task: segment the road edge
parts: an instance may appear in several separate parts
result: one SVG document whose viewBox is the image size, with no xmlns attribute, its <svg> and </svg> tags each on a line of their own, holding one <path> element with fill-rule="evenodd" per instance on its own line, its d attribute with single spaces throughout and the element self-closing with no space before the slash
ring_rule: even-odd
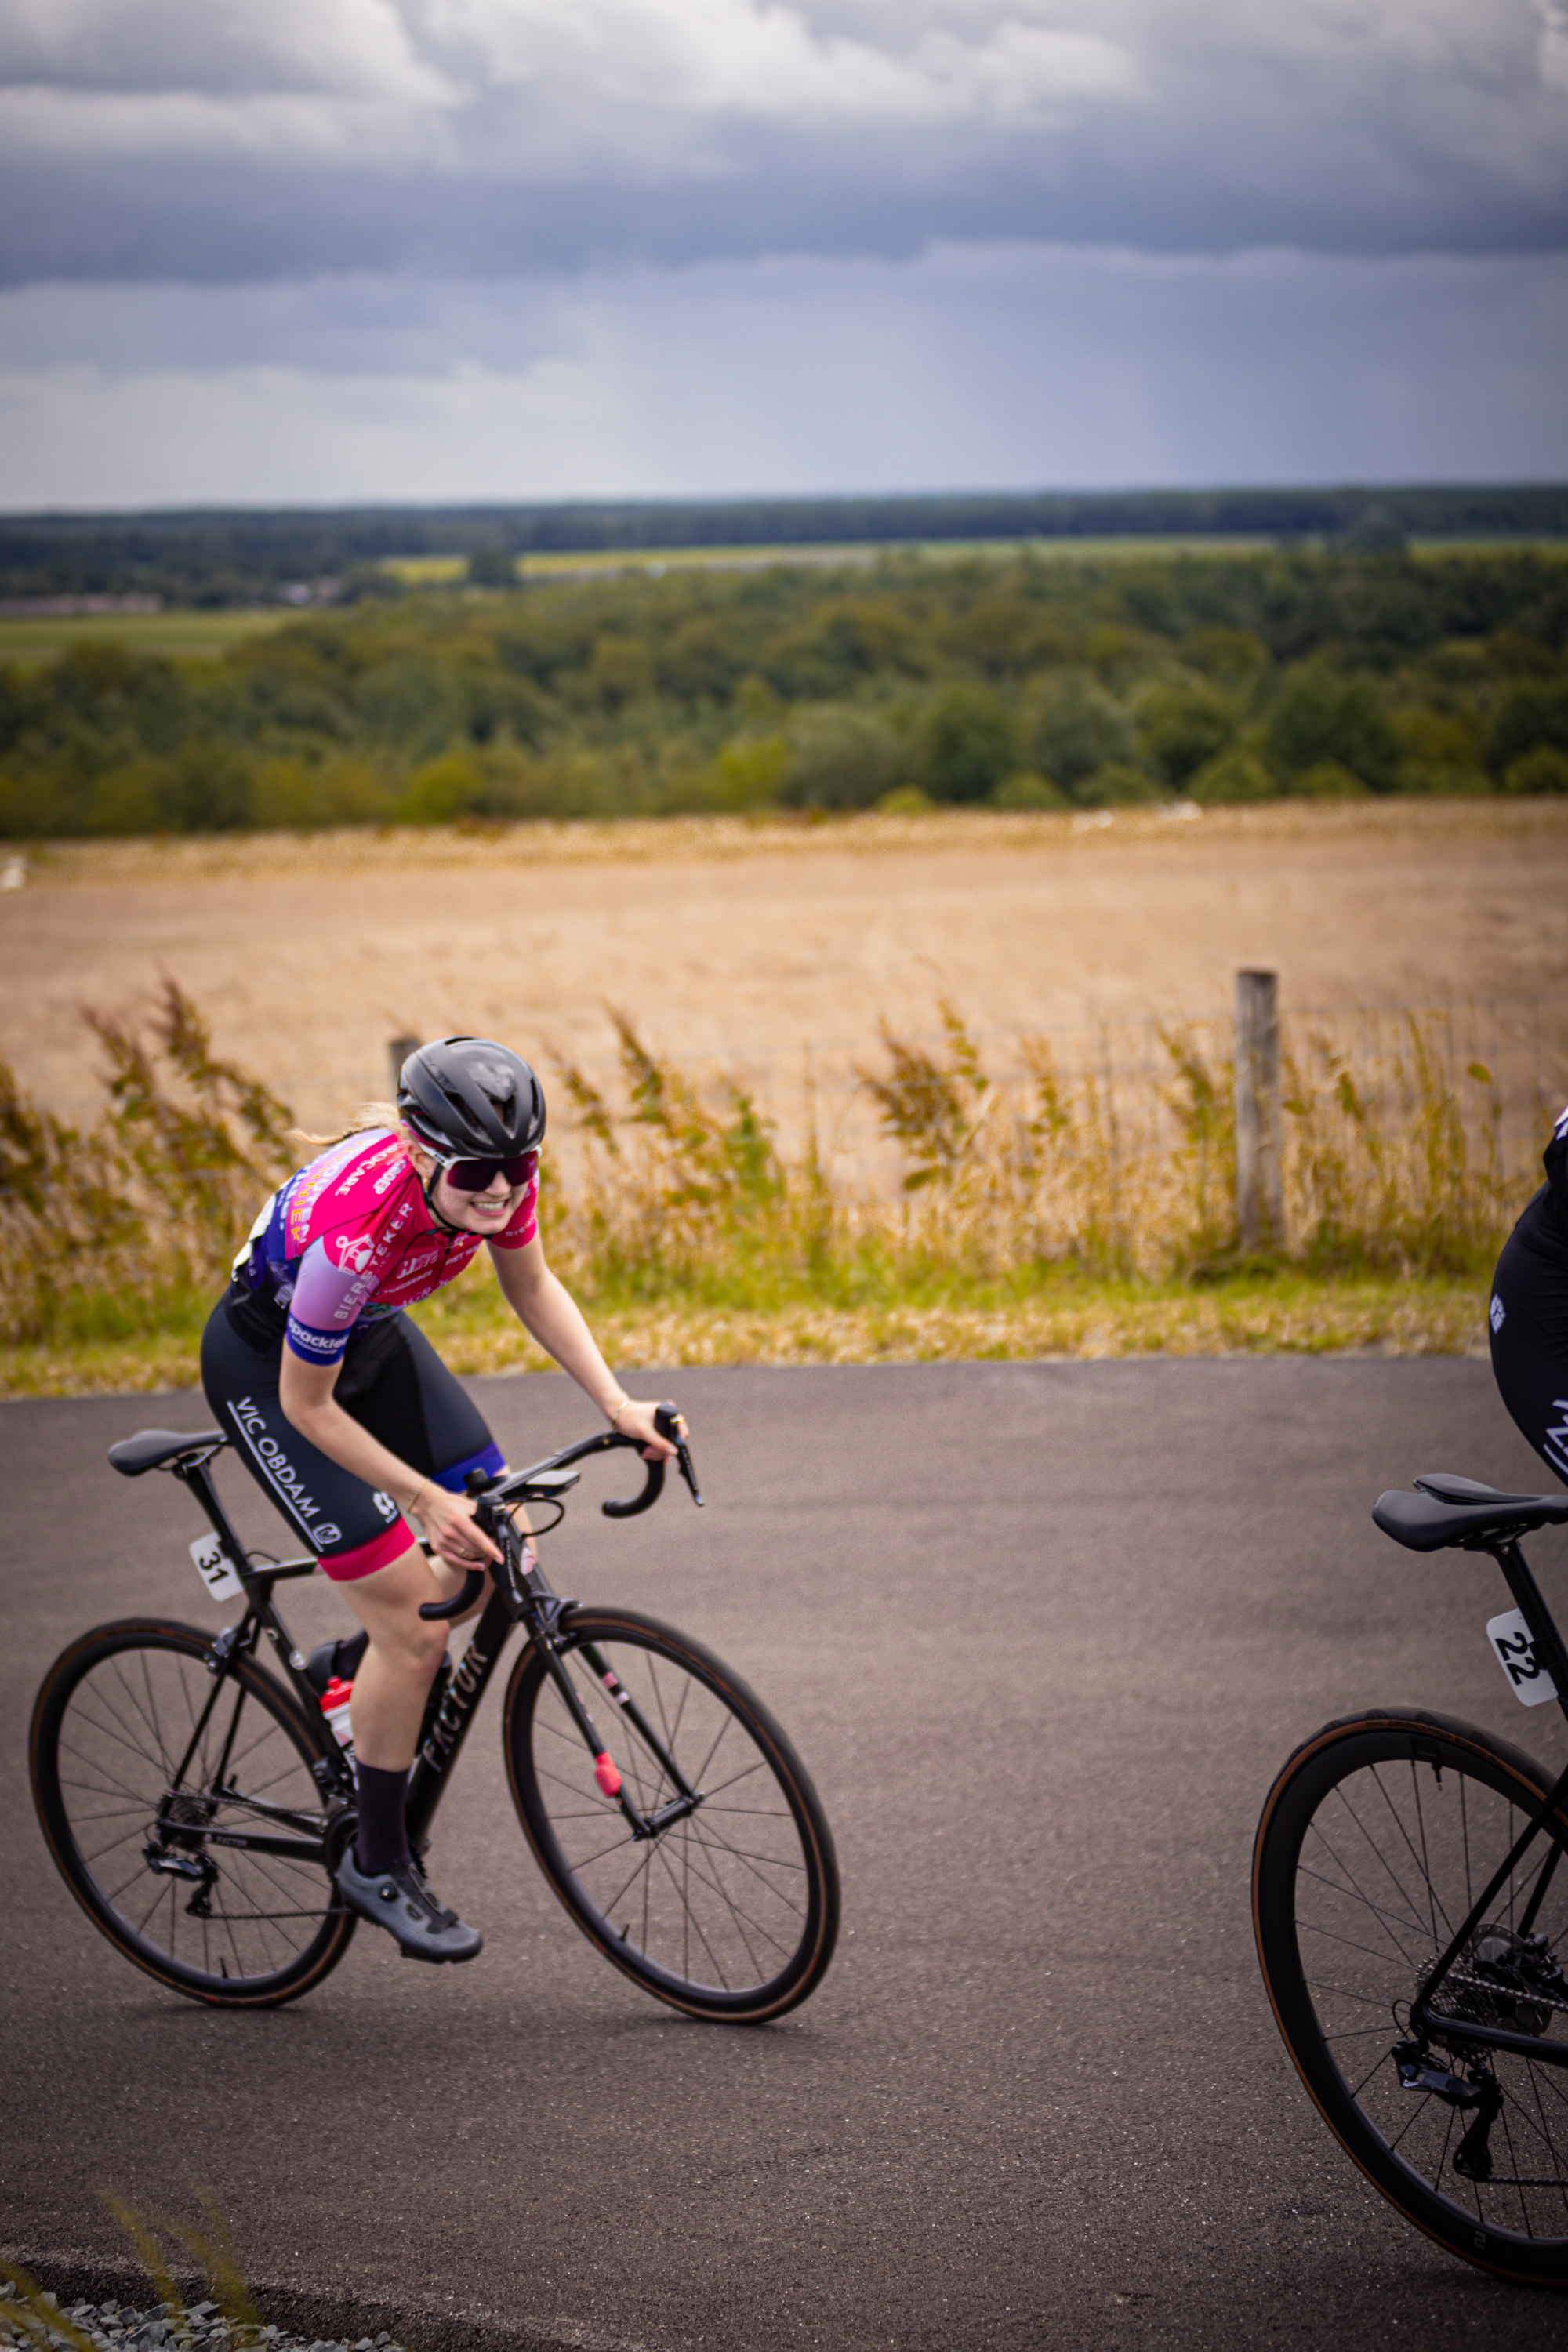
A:
<svg viewBox="0 0 1568 2352">
<path fill-rule="evenodd" d="M 383 2300 L 346 2291 L 334 2295 L 276 2277 L 247 2275 L 247 2285 L 266 2321 L 310 2342 L 350 2343 L 385 2329 L 406 2352 L 658 2352 L 646 2342 L 616 2336 L 566 2317 L 546 2320 L 530 2315 L 502 2315 L 460 2301 L 457 2296 Z M 131 2259 L 78 2249 L 40 2250 L 11 2242 L 0 2247 L 0 2255 L 28 2273 L 65 2308 L 77 2301 L 118 2302 L 150 2306 L 157 2294 L 143 2268 Z M 176 2261 L 170 2263 L 170 2275 L 192 2301 L 213 2292 L 203 2273 Z"/>
</svg>

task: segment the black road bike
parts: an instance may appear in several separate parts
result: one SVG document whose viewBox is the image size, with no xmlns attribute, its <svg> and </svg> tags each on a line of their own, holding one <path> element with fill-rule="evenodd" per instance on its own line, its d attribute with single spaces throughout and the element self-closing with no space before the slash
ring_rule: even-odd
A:
<svg viewBox="0 0 1568 2352">
<path fill-rule="evenodd" d="M 505 1689 L 500 1725 L 509 1786 L 529 1846 L 567 1913 L 605 1958 L 651 1994 L 693 2018 L 758 2023 L 793 2009 L 819 1984 L 835 1948 L 840 1900 L 833 1841 L 816 1790 L 787 1738 L 746 1685 L 700 1643 L 630 1609 L 592 1607 L 554 1594 L 512 1519 L 515 1506 L 555 1507 L 558 1526 L 583 1458 L 637 1443 L 605 1432 L 497 1481 L 472 1475 L 479 1518 L 501 1553 L 491 1595 L 455 1669 L 443 1668 L 431 1692 L 406 1801 L 411 1847 L 423 1855 L 440 1799 L 514 1625 L 526 1637 Z M 213 1597 L 243 1599 L 243 1614 L 217 1635 L 171 1619 L 128 1619 L 91 1630 L 68 1645 L 47 1674 L 31 1718 L 30 1761 L 35 1803 L 54 1862 L 92 1923 L 135 1964 L 174 1990 L 207 2003 L 254 2008 L 289 2001 L 321 1982 L 342 1957 L 356 1927 L 331 1875 L 356 1826 L 353 1759 L 333 1735 L 273 1597 L 277 1584 L 314 1572 L 314 1558 L 275 1560 L 241 1548 L 217 1496 L 211 1465 L 228 1441 L 215 1429 L 193 1434 L 147 1431 L 113 1445 L 109 1459 L 126 1476 L 168 1471 L 196 1496 L 212 1527 L 191 1550 Z M 649 1463 L 641 1494 L 601 1506 L 614 1518 L 646 1511 L 663 1490 L 665 1464 Z M 420 1613 L 450 1618 L 473 1605 L 484 1583 L 477 1570 L 456 1598 Z M 701 1499 L 683 1440 L 676 1459 L 696 1502 Z M 677 1440 L 675 1408 L 664 1405 L 658 1425 Z"/>
<path fill-rule="evenodd" d="M 1252 1879 L 1258 1956 L 1279 2026 L 1300 2074 L 1326 2122 L 1370 2180 L 1408 2219 L 1453 2253 L 1510 2281 L 1568 2286 L 1568 1770 L 1555 1778 L 1519 1748 L 1445 1715 L 1374 1708 L 1325 1727 L 1294 1752 L 1268 1795 L 1257 1834 Z M 1526 1706 L 1555 1699 L 1568 1715 L 1568 1652 L 1519 1546 L 1525 1533 L 1568 1521 L 1568 1496 L 1511 1496 L 1460 1476 L 1431 1475 L 1380 1497 L 1372 1516 L 1384 1531 L 1415 1552 L 1456 1547 L 1493 1556 L 1515 1605 L 1489 1622 L 1487 1633 L 1511 1687 Z"/>
</svg>

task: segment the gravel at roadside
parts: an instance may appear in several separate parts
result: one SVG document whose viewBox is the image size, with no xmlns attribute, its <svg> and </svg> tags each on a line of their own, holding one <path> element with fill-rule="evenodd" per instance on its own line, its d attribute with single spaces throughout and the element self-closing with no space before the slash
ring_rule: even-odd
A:
<svg viewBox="0 0 1568 2352">
<path fill-rule="evenodd" d="M 141 2307 L 118 2302 L 59 2304 L 52 2293 L 34 2300 L 23 2298 L 11 2285 L 0 2281 L 0 2347 L 49 2347 L 51 2352 L 76 2352 L 83 2337 L 99 2352 L 406 2352 L 386 2330 L 357 2339 L 304 2338 L 273 2326 L 249 2326 L 230 2321 L 215 2301 L 204 2301 L 179 2311 L 161 2303 Z M 49 2324 L 49 2314 L 64 2324 L 57 2328 Z"/>
</svg>

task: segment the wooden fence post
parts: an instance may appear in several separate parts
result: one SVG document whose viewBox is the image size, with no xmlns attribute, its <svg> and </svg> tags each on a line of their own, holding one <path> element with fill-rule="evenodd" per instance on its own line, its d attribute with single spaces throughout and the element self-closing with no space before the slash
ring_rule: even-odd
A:
<svg viewBox="0 0 1568 2352">
<path fill-rule="evenodd" d="M 423 1041 L 417 1037 L 405 1036 L 391 1038 L 388 1042 L 391 1080 L 391 1098 L 395 1102 L 403 1065 L 408 1056 L 417 1049 Z"/>
<path fill-rule="evenodd" d="M 1237 1206 L 1240 1247 L 1244 1254 L 1284 1244 L 1280 1127 L 1278 975 L 1274 971 L 1243 970 L 1237 974 L 1235 1009 L 1235 1104 L 1237 1155 Z"/>
</svg>

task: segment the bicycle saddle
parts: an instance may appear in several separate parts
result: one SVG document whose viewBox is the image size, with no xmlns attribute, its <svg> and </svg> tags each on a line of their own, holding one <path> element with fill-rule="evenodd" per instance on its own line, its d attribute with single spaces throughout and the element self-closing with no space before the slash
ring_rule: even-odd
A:
<svg viewBox="0 0 1568 2352">
<path fill-rule="evenodd" d="M 1455 1474 L 1424 1474 L 1414 1482 L 1418 1491 L 1391 1490 L 1380 1496 L 1371 1514 L 1379 1528 L 1406 1548 L 1418 1551 L 1480 1547 L 1548 1525 L 1568 1523 L 1568 1496 L 1511 1495 Z"/>
<path fill-rule="evenodd" d="M 181 1454 L 228 1444 L 224 1433 L 217 1428 L 203 1432 L 184 1433 L 160 1430 L 146 1430 L 110 1446 L 108 1460 L 121 1474 L 132 1477 L 162 1466 Z"/>
</svg>

